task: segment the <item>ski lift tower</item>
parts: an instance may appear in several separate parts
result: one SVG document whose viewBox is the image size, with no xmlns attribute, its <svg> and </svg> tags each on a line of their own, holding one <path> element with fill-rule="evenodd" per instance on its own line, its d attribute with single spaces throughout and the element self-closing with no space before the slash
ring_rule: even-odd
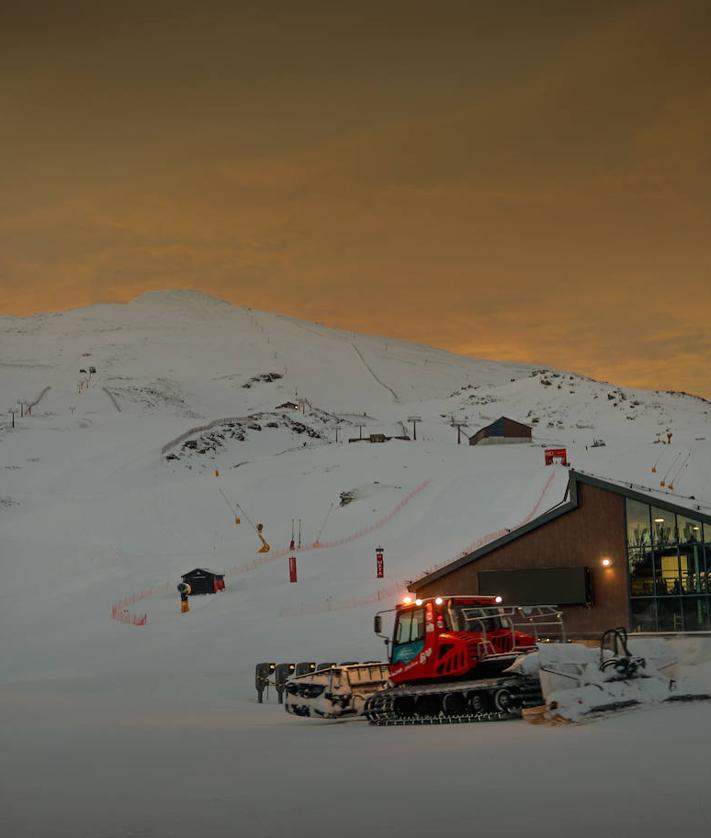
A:
<svg viewBox="0 0 711 838">
<path fill-rule="evenodd" d="M 461 429 L 467 425 L 466 421 L 462 419 L 455 419 L 453 416 L 451 423 L 451 425 L 457 429 L 457 444 L 461 444 Z"/>
</svg>

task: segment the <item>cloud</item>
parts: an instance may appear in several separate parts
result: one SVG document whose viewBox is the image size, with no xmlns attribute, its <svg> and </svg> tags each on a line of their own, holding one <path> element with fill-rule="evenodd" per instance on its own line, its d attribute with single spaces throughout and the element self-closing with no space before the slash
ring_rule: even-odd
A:
<svg viewBox="0 0 711 838">
<path fill-rule="evenodd" d="M 711 394 L 704 312 L 711 310 L 711 285 L 708 281 L 711 211 L 709 54 L 704 39 L 705 4 L 617 4 L 573 13 L 570 4 L 552 4 L 539 14 L 514 20 L 465 3 L 435 40 L 433 21 L 419 9 L 407 23 L 356 44 L 357 23 L 332 11 L 317 25 L 339 32 L 337 43 L 308 35 L 312 55 L 293 51 L 285 33 L 265 33 L 258 11 L 241 21 L 266 53 L 244 44 L 244 52 L 231 58 L 229 31 L 220 15 L 209 25 L 186 10 L 165 25 L 176 41 L 156 44 L 156 57 L 146 53 L 155 29 L 133 9 L 110 45 L 78 48 L 71 62 L 55 47 L 44 65 L 41 51 L 25 83 L 34 96 L 19 97 L 18 74 L 8 77 L 7 89 L 15 92 L 7 187 L 0 196 L 0 310 L 21 313 L 130 298 L 143 290 L 193 286 L 241 304 L 495 358 L 530 361 L 639 384 Z M 119 73 L 122 46 L 132 26 L 140 29 L 135 66 Z M 210 48 L 182 40 L 193 30 L 213 39 Z M 206 59 L 193 76 L 184 70 L 185 55 Z M 96 61 L 97 72 L 77 76 L 81 60 Z M 383 6 L 381 25 L 395 22 L 392 12 Z"/>
</svg>

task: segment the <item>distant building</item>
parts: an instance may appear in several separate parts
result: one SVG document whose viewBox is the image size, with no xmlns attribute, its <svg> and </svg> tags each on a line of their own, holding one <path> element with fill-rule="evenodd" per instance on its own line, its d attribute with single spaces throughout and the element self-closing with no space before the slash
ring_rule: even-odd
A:
<svg viewBox="0 0 711 838">
<path fill-rule="evenodd" d="M 349 443 L 355 442 L 384 443 L 393 439 L 409 441 L 410 437 L 406 435 L 401 435 L 391 436 L 381 433 L 373 433 L 366 436 L 355 438 L 348 438 Z"/>
<path fill-rule="evenodd" d="M 225 573 L 218 573 L 208 569 L 202 568 L 197 568 L 181 576 L 182 581 L 190 585 L 191 589 L 191 595 L 208 594 L 212 594 L 225 589 L 224 577 Z"/>
<path fill-rule="evenodd" d="M 276 406 L 275 409 L 279 410 L 282 409 L 295 410 L 299 410 L 301 406 L 297 403 L 292 401 L 288 401 Z"/>
<path fill-rule="evenodd" d="M 506 417 L 501 417 L 489 425 L 481 429 L 469 439 L 469 445 L 486 444 L 519 443 L 531 442 L 532 437 L 532 427 Z"/>
</svg>

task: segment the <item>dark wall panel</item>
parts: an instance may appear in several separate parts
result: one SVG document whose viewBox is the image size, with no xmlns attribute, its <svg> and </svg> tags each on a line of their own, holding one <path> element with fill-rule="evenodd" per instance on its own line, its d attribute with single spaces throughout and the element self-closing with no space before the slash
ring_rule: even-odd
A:
<svg viewBox="0 0 711 838">
<path fill-rule="evenodd" d="M 483 571 L 479 573 L 479 593 L 485 595 L 502 595 L 504 604 L 519 605 L 583 605 L 591 603 L 591 594 L 588 568 L 580 567 L 495 571 Z"/>
</svg>

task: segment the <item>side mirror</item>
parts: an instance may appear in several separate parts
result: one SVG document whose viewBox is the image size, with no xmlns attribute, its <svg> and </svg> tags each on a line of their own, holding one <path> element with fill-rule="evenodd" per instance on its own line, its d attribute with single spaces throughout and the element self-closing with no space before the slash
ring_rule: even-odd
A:
<svg viewBox="0 0 711 838">
<path fill-rule="evenodd" d="M 374 633 L 379 636 L 382 632 L 382 619 L 381 615 L 377 614 L 374 618 Z"/>
</svg>

